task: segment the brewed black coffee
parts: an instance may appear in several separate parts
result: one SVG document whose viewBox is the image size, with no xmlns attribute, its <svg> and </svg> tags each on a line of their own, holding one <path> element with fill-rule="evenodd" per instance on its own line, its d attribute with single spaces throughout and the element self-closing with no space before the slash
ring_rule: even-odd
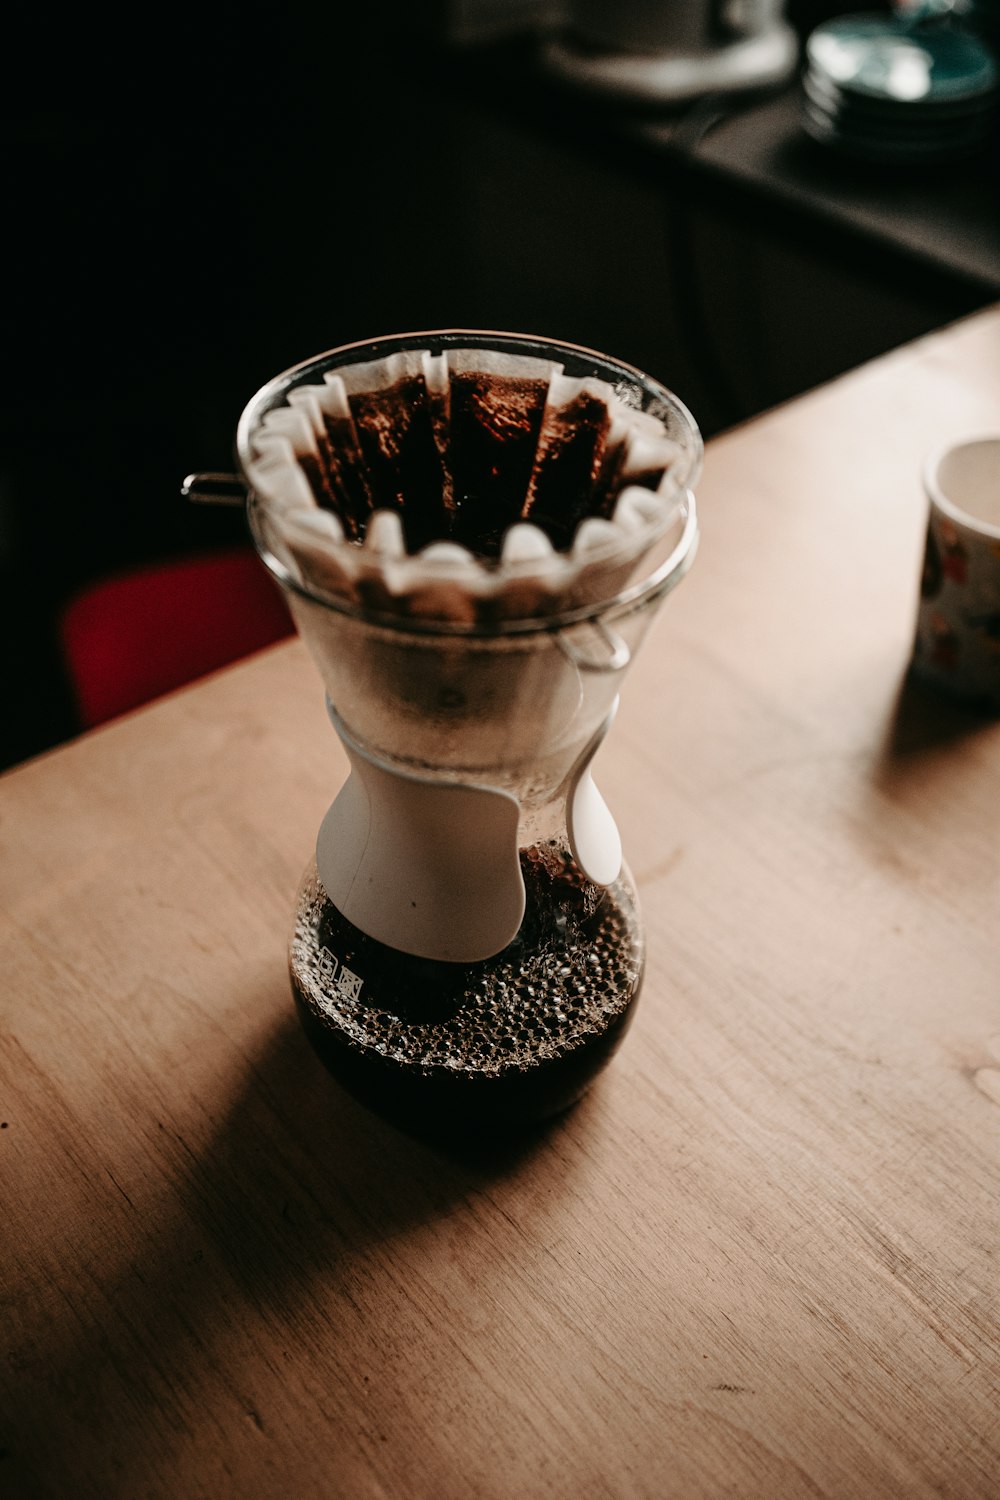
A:
<svg viewBox="0 0 1000 1500">
<path fill-rule="evenodd" d="M 407 1124 L 424 1126 L 463 1121 L 489 1126 L 535 1122 L 560 1112 L 576 1101 L 617 1048 L 629 1024 L 642 981 L 643 949 L 635 892 L 625 877 L 604 889 L 585 879 L 568 854 L 554 844 L 543 844 L 520 854 L 528 904 L 517 937 L 495 957 L 469 965 L 419 959 L 385 947 L 348 923 L 327 898 L 313 871 L 302 886 L 290 956 L 292 985 L 301 1020 L 315 1048 L 337 1078 L 363 1102 Z"/>
</svg>

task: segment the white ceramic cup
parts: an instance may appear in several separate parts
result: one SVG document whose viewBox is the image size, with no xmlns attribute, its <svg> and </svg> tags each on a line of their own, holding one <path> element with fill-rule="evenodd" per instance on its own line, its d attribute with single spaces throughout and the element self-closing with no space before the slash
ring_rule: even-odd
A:
<svg viewBox="0 0 1000 1500">
<path fill-rule="evenodd" d="M 913 673 L 960 698 L 1000 711 L 1000 434 L 990 434 L 943 446 L 931 453 L 924 464 L 923 481 L 929 507 L 927 538 L 921 582 L 913 660 Z"/>
</svg>

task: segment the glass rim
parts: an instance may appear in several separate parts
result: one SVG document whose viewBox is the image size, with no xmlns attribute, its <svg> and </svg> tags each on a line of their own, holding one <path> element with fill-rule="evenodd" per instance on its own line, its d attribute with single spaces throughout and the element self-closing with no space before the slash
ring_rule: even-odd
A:
<svg viewBox="0 0 1000 1500">
<path fill-rule="evenodd" d="M 670 590 L 685 576 L 695 557 L 699 534 L 695 496 L 688 490 L 677 510 L 684 520 L 679 541 L 651 573 L 612 596 L 551 614 L 468 622 L 385 611 L 304 585 L 273 552 L 263 535 L 260 518 L 261 503 L 251 491 L 247 503 L 247 519 L 255 550 L 270 574 L 284 590 L 304 600 L 376 628 L 417 637 L 431 636 L 485 640 L 502 637 L 556 634 L 604 617 L 617 618 Z"/>
<path fill-rule="evenodd" d="M 292 365 L 262 385 L 244 406 L 236 431 L 236 460 L 247 487 L 247 520 L 252 542 L 263 564 L 283 589 L 323 607 L 374 625 L 406 634 L 482 638 L 556 632 L 613 612 L 617 615 L 670 588 L 684 576 L 694 556 L 698 537 L 697 511 L 692 488 L 701 473 L 704 456 L 703 436 L 689 408 L 670 388 L 638 368 L 598 350 L 541 335 L 466 328 L 450 328 L 386 335 L 339 345 Z M 300 581 L 275 553 L 265 536 L 264 519 L 268 505 L 256 495 L 252 439 L 264 414 L 284 403 L 288 393 L 329 370 L 427 346 L 435 352 L 464 346 L 555 359 L 565 356 L 598 378 L 638 388 L 672 415 L 680 435 L 682 457 L 676 483 L 679 517 L 683 522 L 680 539 L 651 573 L 612 596 L 552 614 L 472 623 L 379 611 L 368 606 L 315 588 Z"/>
<path fill-rule="evenodd" d="M 1000 431 L 988 431 L 939 444 L 925 459 L 923 469 L 924 486 L 931 507 L 964 529 L 985 541 L 1000 541 L 1000 523 L 987 520 L 959 503 L 945 490 L 941 477 L 941 469 L 951 456 L 971 449 L 986 447 L 1000 451 Z"/>
</svg>

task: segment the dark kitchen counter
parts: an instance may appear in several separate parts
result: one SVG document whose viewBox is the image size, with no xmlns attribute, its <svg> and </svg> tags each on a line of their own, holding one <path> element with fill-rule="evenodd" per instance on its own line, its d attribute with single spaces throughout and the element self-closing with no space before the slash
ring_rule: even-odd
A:
<svg viewBox="0 0 1000 1500">
<path fill-rule="evenodd" d="M 722 113 L 689 143 L 679 137 L 682 162 L 704 182 L 706 190 L 740 195 L 749 209 L 786 216 L 820 235 L 828 233 L 906 267 L 951 280 L 988 300 L 1000 292 L 1000 216 L 998 212 L 997 153 L 988 149 L 964 162 L 930 168 L 885 168 L 845 160 L 808 138 L 800 126 L 800 87 L 797 80 L 784 91 Z M 636 128 L 653 150 L 671 145 L 675 130 L 648 123 Z"/>
<path fill-rule="evenodd" d="M 799 76 L 782 88 L 739 97 L 718 95 L 688 105 L 641 111 L 586 97 L 546 74 L 541 44 L 522 41 L 516 44 L 458 51 L 440 64 L 447 87 L 475 109 L 490 111 L 590 155 L 612 161 L 621 172 L 640 176 L 666 191 L 682 189 L 731 213 L 766 222 L 771 230 L 810 240 L 827 254 L 864 255 L 891 273 L 914 277 L 976 305 L 990 301 L 1000 292 L 1000 217 L 997 188 L 1000 132 L 985 149 L 965 161 L 929 167 L 885 167 L 849 160 L 811 140 L 801 128 Z"/>
</svg>

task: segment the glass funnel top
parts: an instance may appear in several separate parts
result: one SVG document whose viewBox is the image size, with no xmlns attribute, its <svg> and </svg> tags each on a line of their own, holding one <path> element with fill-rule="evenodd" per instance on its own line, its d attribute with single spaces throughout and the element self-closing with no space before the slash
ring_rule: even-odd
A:
<svg viewBox="0 0 1000 1500">
<path fill-rule="evenodd" d="M 626 366 L 571 346 L 504 335 L 457 332 L 417 334 L 334 351 L 289 371 L 261 391 L 245 412 L 238 438 L 239 457 L 256 499 L 257 541 L 273 572 L 313 597 L 376 614 L 469 627 L 557 615 L 614 599 L 691 529 L 690 489 L 701 462 L 701 436 L 685 407 L 666 389 Z"/>
</svg>

